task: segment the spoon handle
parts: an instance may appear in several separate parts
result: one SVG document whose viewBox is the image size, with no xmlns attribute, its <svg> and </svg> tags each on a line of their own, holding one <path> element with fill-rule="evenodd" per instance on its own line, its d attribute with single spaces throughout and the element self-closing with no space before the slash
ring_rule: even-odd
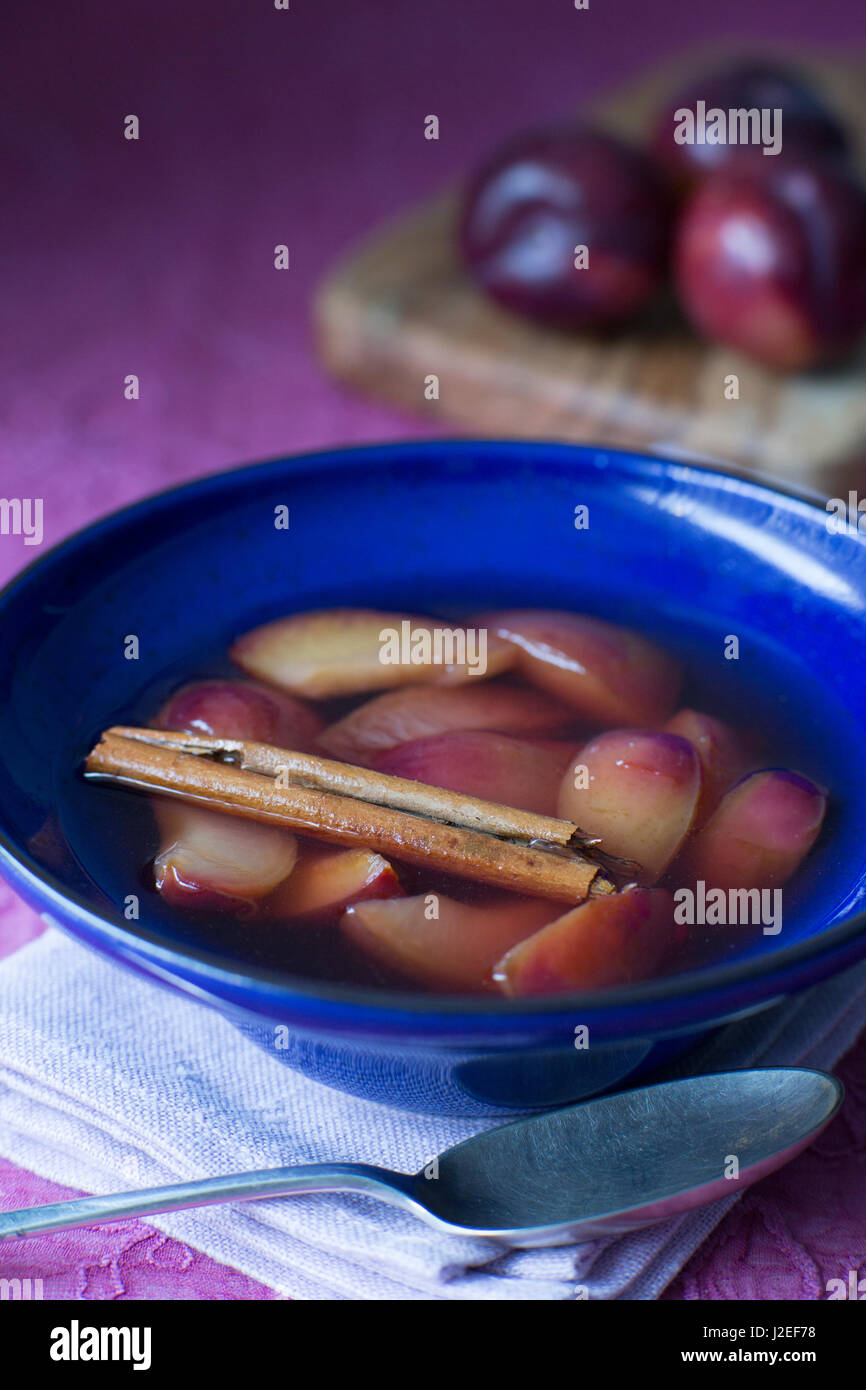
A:
<svg viewBox="0 0 866 1390">
<path fill-rule="evenodd" d="M 14 1211 L 0 1212 L 0 1240 L 26 1236 L 61 1228 L 95 1224 L 218 1203 L 259 1199 L 294 1194 L 334 1191 L 351 1191 L 365 1193 L 404 1207 L 413 1206 L 410 1176 L 365 1164 L 322 1163 L 248 1172 L 147 1189 L 79 1198 Z"/>
</svg>

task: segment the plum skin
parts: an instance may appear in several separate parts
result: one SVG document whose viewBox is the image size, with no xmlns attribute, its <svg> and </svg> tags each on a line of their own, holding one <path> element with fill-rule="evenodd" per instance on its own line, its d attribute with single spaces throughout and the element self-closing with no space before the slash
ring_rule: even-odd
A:
<svg viewBox="0 0 866 1390">
<path fill-rule="evenodd" d="M 719 173 L 704 179 L 684 209 L 677 228 L 674 251 L 674 280 L 680 304 L 693 326 L 705 336 L 736 348 L 778 370 L 803 370 L 837 362 L 854 347 L 866 328 L 866 191 L 846 175 L 817 166 L 783 160 L 760 178 L 757 173 Z"/>
<path fill-rule="evenodd" d="M 667 259 L 670 208 L 667 190 L 648 156 L 610 135 L 575 125 L 522 133 L 503 145 L 476 175 L 465 196 L 458 234 L 463 258 L 478 286 L 501 305 L 519 314 L 560 327 L 607 328 L 629 321 L 643 309 L 662 281 Z M 579 270 L 575 265 L 575 246 L 588 247 L 588 266 Z"/>
</svg>

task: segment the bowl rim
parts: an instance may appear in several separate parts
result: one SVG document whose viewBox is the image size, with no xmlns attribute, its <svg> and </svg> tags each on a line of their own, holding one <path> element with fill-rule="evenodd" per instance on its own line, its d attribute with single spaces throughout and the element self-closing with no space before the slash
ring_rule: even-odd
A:
<svg viewBox="0 0 866 1390">
<path fill-rule="evenodd" d="M 347 985 L 313 980 L 227 957 L 222 952 L 176 941 L 139 921 L 133 929 L 92 904 L 29 854 L 0 825 L 0 863 L 10 883 L 44 907 L 46 898 L 59 914 L 72 912 L 92 945 L 93 938 L 148 973 L 169 976 L 166 982 L 189 992 L 189 982 L 181 971 L 185 960 L 195 964 L 203 981 L 230 991 L 254 985 L 279 1014 L 290 1003 L 353 1012 L 358 1020 L 382 1021 L 401 1016 L 422 1025 L 443 1016 L 455 1024 L 489 1024 L 498 1019 L 516 1025 L 541 1017 L 590 1020 L 624 1008 L 694 1001 L 740 984 L 767 985 L 757 996 L 769 1003 L 778 993 L 813 983 L 815 977 L 791 984 L 774 978 L 808 965 L 825 966 L 823 976 L 843 966 L 834 960 L 866 933 L 866 909 L 826 930 L 767 953 L 615 988 L 525 998 L 425 993 Z M 245 479 L 257 479 L 273 472 L 364 466 L 368 461 L 403 459 L 403 466 L 440 453 L 490 453 L 504 463 L 540 449 L 551 455 L 591 464 L 601 458 L 624 471 L 627 464 L 697 481 L 730 480 L 753 492 L 801 503 L 827 516 L 826 499 L 810 489 L 713 460 L 668 457 L 666 453 L 551 440 L 517 440 L 450 437 L 334 447 L 275 457 L 194 478 L 150 493 L 84 525 L 33 559 L 0 588 L 0 626 L 9 602 L 17 602 L 37 573 L 73 556 L 78 550 L 156 510 L 170 509 L 187 494 L 231 492 Z M 232 997 L 215 989 L 216 1002 L 232 1008 Z M 866 547 L 866 538 L 848 533 L 845 538 Z"/>
</svg>

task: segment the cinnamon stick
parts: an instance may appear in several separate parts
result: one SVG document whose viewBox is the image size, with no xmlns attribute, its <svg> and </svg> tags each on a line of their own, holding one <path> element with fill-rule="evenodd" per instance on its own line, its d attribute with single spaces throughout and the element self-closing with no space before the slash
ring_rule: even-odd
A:
<svg viewBox="0 0 866 1390">
<path fill-rule="evenodd" d="M 339 844 L 362 844 L 375 851 L 421 867 L 438 870 L 525 894 L 575 903 L 592 894 L 612 892 L 615 887 L 599 864 L 575 852 L 549 851 L 492 834 L 348 796 L 301 785 L 281 786 L 273 776 L 188 751 L 161 732 L 107 730 L 84 763 L 87 775 L 155 793 L 173 795 L 216 811 L 283 826 L 312 838 Z"/>
<path fill-rule="evenodd" d="M 490 834 L 528 841 L 539 840 L 551 845 L 581 849 L 583 838 L 576 823 L 514 808 L 420 782 L 329 759 L 251 741 L 115 725 L 108 733 L 154 745 L 211 756 L 217 755 L 243 769 L 273 777 L 279 776 L 284 783 L 331 792 Z"/>
</svg>

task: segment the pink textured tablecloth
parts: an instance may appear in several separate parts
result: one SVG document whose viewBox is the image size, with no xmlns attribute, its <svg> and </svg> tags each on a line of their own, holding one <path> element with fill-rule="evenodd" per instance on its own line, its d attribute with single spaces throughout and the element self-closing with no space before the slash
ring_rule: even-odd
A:
<svg viewBox="0 0 866 1390">
<path fill-rule="evenodd" d="M 672 33 L 681 45 L 723 34 L 840 44 L 862 41 L 862 17 L 854 0 L 777 0 L 756 10 L 751 0 L 735 0 L 711 15 L 694 5 L 626 0 L 576 11 L 570 0 L 441 0 L 430 6 L 395 0 L 292 0 L 287 12 L 266 1 L 184 0 L 184 4 L 102 0 L 48 10 L 16 1 L 7 11 L 2 77 L 0 265 L 3 336 L 0 346 L 0 497 L 43 497 L 46 545 L 116 506 L 169 484 L 256 458 L 339 443 L 424 435 L 436 428 L 350 396 L 326 379 L 314 362 L 308 324 L 310 290 L 333 257 L 380 220 L 459 174 L 504 132 L 565 111 L 669 52 Z M 666 1293 L 671 1298 L 821 1298 L 828 1279 L 859 1269 L 866 1246 L 866 1194 L 862 1182 L 866 1127 L 866 1042 L 839 1069 L 850 1093 L 844 1112 L 810 1152 L 746 1196 Z M 27 1246 L 27 1265 L 0 1257 L 2 1277 L 42 1277 L 46 1298 L 269 1298 L 269 1290 L 139 1223 L 40 1237 Z M 6 1207 L 53 1200 L 63 1191 L 0 1160 L 0 1199 Z M 39 920 L 0 883 L 0 956 L 40 931 Z M 40 553 L 15 536 L 0 536 L 0 580 Z M 423 140 L 424 116 L 440 116 L 440 141 Z M 274 246 L 290 246 L 291 270 L 274 270 Z M 124 117 L 139 116 L 140 140 L 123 139 Z M 124 377 L 140 378 L 140 400 L 124 400 Z"/>
</svg>

